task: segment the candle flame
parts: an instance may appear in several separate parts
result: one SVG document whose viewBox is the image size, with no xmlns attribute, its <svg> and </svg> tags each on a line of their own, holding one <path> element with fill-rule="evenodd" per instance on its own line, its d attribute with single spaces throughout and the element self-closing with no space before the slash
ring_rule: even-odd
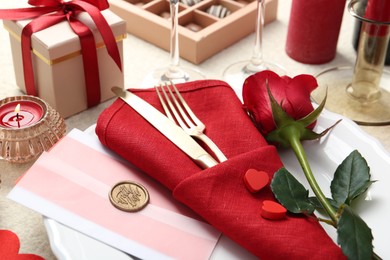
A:
<svg viewBox="0 0 390 260">
<path fill-rule="evenodd" d="M 20 104 L 17 104 L 14 111 L 16 112 L 14 113 L 19 113 L 20 111 Z"/>
</svg>

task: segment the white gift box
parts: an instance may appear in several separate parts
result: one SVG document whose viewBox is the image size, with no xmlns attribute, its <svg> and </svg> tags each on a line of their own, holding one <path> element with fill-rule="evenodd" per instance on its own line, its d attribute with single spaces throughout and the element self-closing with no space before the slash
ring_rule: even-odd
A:
<svg viewBox="0 0 390 260">
<path fill-rule="evenodd" d="M 45 100 L 65 118 L 87 109 L 87 97 L 80 41 L 78 35 L 74 33 L 67 21 L 63 21 L 48 28 L 41 31 L 37 32 L 32 35 L 32 58 L 35 82 L 36 89 L 39 97 Z M 92 30 L 96 44 L 99 73 L 101 98 L 100 102 L 110 99 L 114 96 L 111 90 L 112 86 L 124 87 L 124 78 L 123 73 L 108 54 L 102 38 L 91 18 L 87 13 L 81 13 L 78 18 Z M 25 92 L 26 90 L 23 72 L 23 66 L 21 48 L 21 34 L 23 27 L 27 25 L 31 20 L 10 21 L 3 20 L 3 24 L 10 34 L 11 47 L 15 72 L 16 84 Z M 117 44 L 121 58 L 123 57 L 123 40 L 126 36 L 126 22 L 109 10 L 105 10 L 101 12 L 110 26 L 116 39 Z"/>
</svg>

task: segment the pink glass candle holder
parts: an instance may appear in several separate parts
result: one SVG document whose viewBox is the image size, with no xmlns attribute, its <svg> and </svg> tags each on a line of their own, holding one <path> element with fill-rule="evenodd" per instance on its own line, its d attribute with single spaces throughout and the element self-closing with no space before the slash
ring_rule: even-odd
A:
<svg viewBox="0 0 390 260">
<path fill-rule="evenodd" d="M 46 102 L 39 98 L 32 96 L 18 96 L 6 98 L 0 101 L 0 158 L 15 163 L 23 163 L 31 161 L 37 158 L 43 151 L 47 151 L 59 140 L 63 137 L 66 131 L 64 120 L 59 113 L 49 106 Z"/>
</svg>

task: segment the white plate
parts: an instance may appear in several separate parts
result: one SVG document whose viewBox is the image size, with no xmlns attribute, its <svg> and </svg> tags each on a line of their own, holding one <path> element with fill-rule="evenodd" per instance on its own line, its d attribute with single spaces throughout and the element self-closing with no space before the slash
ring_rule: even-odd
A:
<svg viewBox="0 0 390 260">
<path fill-rule="evenodd" d="M 384 259 L 390 259 L 390 251 L 387 247 L 387 241 L 390 230 L 388 223 L 390 216 L 390 175 L 387 171 L 390 167 L 390 155 L 377 140 L 365 133 L 354 122 L 344 118 L 342 122 L 337 125 L 331 132 L 319 141 L 304 142 L 304 146 L 314 174 L 325 195 L 330 196 L 330 182 L 336 168 L 349 153 L 356 149 L 360 152 L 367 161 L 371 170 L 372 180 L 378 180 L 370 188 L 364 197 L 357 204 L 355 209 L 371 228 L 374 236 L 374 251 Z M 50 219 L 44 219 L 53 251 L 59 259 L 131 259 L 131 257 L 119 251 L 56 222 Z M 226 237 L 222 236 L 213 253 L 211 259 L 248 259 L 253 257 Z M 280 155 L 285 166 L 300 182 L 309 188 L 300 166 L 291 150 L 280 150 Z M 319 119 L 316 128 L 316 132 L 320 132 L 332 125 L 343 116 L 341 116 L 324 110 Z M 334 228 L 324 224 L 325 229 L 335 242 L 336 240 L 336 233 Z M 94 126 L 85 131 L 94 135 Z"/>
</svg>

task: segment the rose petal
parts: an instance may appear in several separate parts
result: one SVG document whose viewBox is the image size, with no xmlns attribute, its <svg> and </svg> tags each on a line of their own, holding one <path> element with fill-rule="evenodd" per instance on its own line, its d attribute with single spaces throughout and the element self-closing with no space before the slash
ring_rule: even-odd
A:
<svg viewBox="0 0 390 260">
<path fill-rule="evenodd" d="M 272 131 L 276 128 L 273 117 L 267 89 L 267 81 L 270 90 L 275 99 L 283 108 L 290 116 L 297 120 L 306 116 L 314 110 L 310 98 L 310 94 L 317 86 L 317 82 L 314 76 L 304 74 L 291 78 L 287 76 L 283 76 L 281 77 L 275 73 L 267 70 L 259 72 L 247 78 L 243 86 L 243 95 L 244 107 L 251 115 L 262 134 L 265 135 Z M 310 127 L 314 127 L 314 123 Z"/>
<path fill-rule="evenodd" d="M 266 81 L 276 100 L 279 102 L 285 97 L 285 89 L 287 85 L 286 80 L 282 78 L 277 74 L 271 71 L 266 70 L 257 73 L 247 78 L 243 86 L 243 98 L 246 109 L 252 114 L 254 118 L 258 125 L 259 129 L 263 135 L 265 135 L 270 132 L 276 127 L 272 116 L 272 112 L 271 110 Z"/>
</svg>

